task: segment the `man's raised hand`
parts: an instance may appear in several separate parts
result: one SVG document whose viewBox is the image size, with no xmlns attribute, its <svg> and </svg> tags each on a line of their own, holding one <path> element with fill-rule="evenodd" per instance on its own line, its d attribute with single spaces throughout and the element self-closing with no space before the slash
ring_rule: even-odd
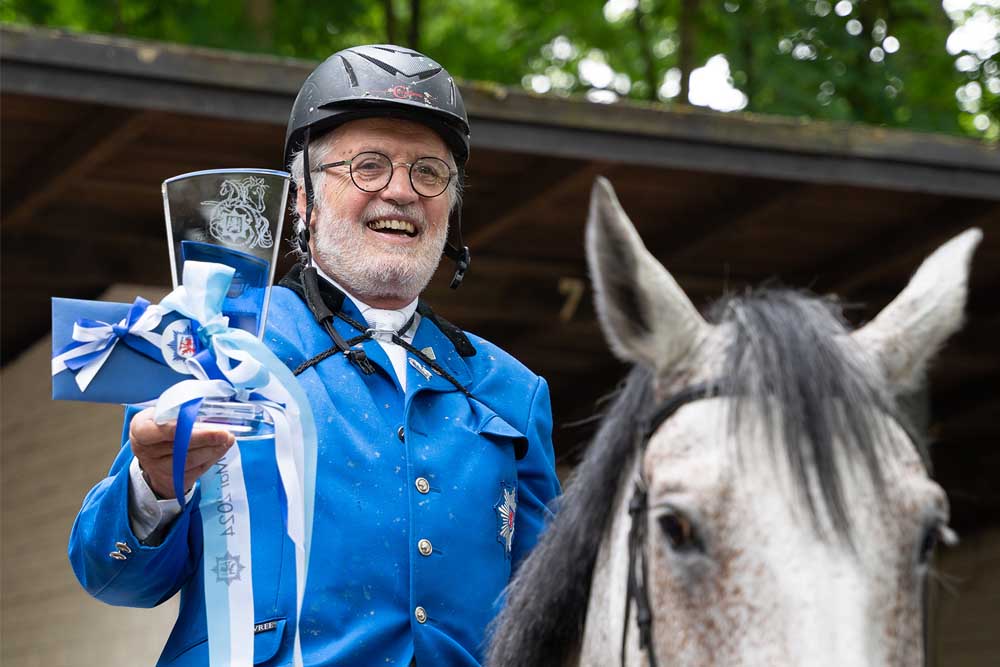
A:
<svg viewBox="0 0 1000 667">
<path fill-rule="evenodd" d="M 153 419 L 154 409 L 148 408 L 134 416 L 129 428 L 129 438 L 132 450 L 150 487 L 160 499 L 175 498 L 173 482 L 173 441 L 176 423 L 157 424 Z M 235 442 L 234 435 L 220 428 L 201 428 L 196 425 L 190 439 L 185 466 L 184 485 L 185 491 L 190 490 L 196 480 L 224 455 Z"/>
</svg>

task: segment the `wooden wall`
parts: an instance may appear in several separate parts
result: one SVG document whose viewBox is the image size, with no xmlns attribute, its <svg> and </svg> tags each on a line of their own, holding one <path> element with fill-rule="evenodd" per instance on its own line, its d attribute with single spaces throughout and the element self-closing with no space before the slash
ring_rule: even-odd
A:
<svg viewBox="0 0 1000 667">
<path fill-rule="evenodd" d="M 963 539 L 957 548 L 945 550 L 938 558 L 932 617 L 933 628 L 932 649 L 935 659 L 933 667 L 994 667 L 1000 663 L 1000 529 L 993 528 Z"/>
<path fill-rule="evenodd" d="M 177 598 L 154 610 L 111 607 L 88 596 L 76 581 L 67 558 L 67 540 L 75 516 L 88 490 L 105 476 L 116 453 L 121 430 L 122 408 L 117 406 L 51 400 L 49 373 L 51 343 L 47 337 L 5 367 L 0 375 L 2 399 L 2 430 L 0 434 L 2 521 L 2 644 L 0 662 L 6 667 L 77 667 L 114 664 L 142 666 L 154 665 L 176 615 Z M 101 299 L 113 301 L 131 301 L 138 293 L 152 300 L 161 299 L 164 290 L 131 286 L 110 289 Z"/>
</svg>

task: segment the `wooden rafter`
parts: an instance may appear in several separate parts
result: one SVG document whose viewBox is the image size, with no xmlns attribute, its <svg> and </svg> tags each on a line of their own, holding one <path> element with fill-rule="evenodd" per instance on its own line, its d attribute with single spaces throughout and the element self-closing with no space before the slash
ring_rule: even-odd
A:
<svg viewBox="0 0 1000 667">
<path fill-rule="evenodd" d="M 714 237 L 723 235 L 733 228 L 757 222 L 765 222 L 786 214 L 789 200 L 811 186 L 805 186 L 794 184 L 783 184 L 779 190 L 760 188 L 749 193 L 741 192 L 738 196 L 741 202 L 740 215 L 734 215 L 730 197 L 719 197 L 717 205 L 707 209 L 703 208 L 699 211 L 697 220 L 692 220 L 682 227 L 670 229 L 669 236 L 665 236 L 663 251 L 659 251 L 660 244 L 648 238 L 647 243 L 656 255 L 669 267 L 670 258 L 679 256 L 690 249 Z"/>
<path fill-rule="evenodd" d="M 509 233 L 519 225 L 531 220 L 533 214 L 537 214 L 538 209 L 547 202 L 581 190 L 589 190 L 589 185 L 597 175 L 608 175 L 613 168 L 602 162 L 588 162 L 550 187 L 521 203 L 488 225 L 468 237 L 467 242 L 470 248 L 480 251 L 488 246 L 491 242 L 504 235 Z"/>
<path fill-rule="evenodd" d="M 995 204 L 971 200 L 956 200 L 952 199 L 929 211 L 909 224 L 907 232 L 901 233 L 897 228 L 889 229 L 875 236 L 862 239 L 861 245 L 844 256 L 840 256 L 814 271 L 813 275 L 841 276 L 830 287 L 830 291 L 842 295 L 849 295 L 870 284 L 899 266 L 909 266 L 908 273 L 916 270 L 922 260 L 941 244 L 953 236 L 970 227 L 996 223 L 1000 216 L 1000 211 Z"/>
<path fill-rule="evenodd" d="M 94 169 L 140 136 L 151 123 L 154 115 L 149 112 L 136 112 L 120 110 L 107 110 L 102 112 L 76 129 L 70 137 L 48 152 L 44 158 L 31 165 L 17 181 L 7 188 L 7 195 L 4 199 L 3 228 L 8 232 L 26 224 L 48 204 L 60 195 L 68 184 L 87 175 Z"/>
</svg>

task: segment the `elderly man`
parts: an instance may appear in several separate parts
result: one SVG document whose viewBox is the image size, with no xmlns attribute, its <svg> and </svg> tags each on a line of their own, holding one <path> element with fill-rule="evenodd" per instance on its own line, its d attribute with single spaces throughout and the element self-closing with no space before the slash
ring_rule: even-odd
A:
<svg viewBox="0 0 1000 667">
<path fill-rule="evenodd" d="M 297 186 L 298 245 L 304 260 L 273 291 L 264 341 L 296 374 L 310 401 L 320 439 L 311 559 L 299 628 L 305 665 L 478 666 L 488 625 L 502 603 L 505 583 L 538 538 L 559 487 L 554 473 L 549 397 L 545 382 L 494 345 L 444 322 L 418 299 L 444 252 L 457 262 L 456 284 L 469 266 L 458 217 L 461 181 L 468 152 L 468 125 L 460 93 L 444 68 L 419 53 L 393 46 L 365 46 L 339 52 L 320 65 L 305 82 L 292 110 L 285 152 Z M 127 412 L 124 444 L 108 476 L 87 496 L 71 535 L 70 554 L 76 575 L 91 594 L 114 605 L 153 606 L 182 591 L 179 617 L 158 664 L 207 666 L 207 629 L 198 502 L 181 507 L 173 496 L 171 446 L 173 426 L 154 424 L 150 411 Z M 294 548 L 285 534 L 282 493 L 268 444 L 240 444 L 253 525 L 254 664 L 290 665 L 295 618 Z M 191 437 L 185 481 L 189 499 L 198 494 L 197 478 L 234 444 L 229 433 L 202 431 Z"/>
</svg>

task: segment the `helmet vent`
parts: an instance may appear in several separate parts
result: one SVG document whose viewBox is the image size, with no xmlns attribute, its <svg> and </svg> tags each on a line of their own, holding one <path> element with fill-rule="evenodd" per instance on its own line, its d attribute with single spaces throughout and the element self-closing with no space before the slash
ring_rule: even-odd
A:
<svg viewBox="0 0 1000 667">
<path fill-rule="evenodd" d="M 372 47 L 372 48 L 384 51 L 391 53 L 397 53 L 410 56 L 410 57 L 423 58 L 422 54 L 415 51 L 409 51 L 402 49 L 376 45 Z"/>
<path fill-rule="evenodd" d="M 346 72 L 350 80 L 352 87 L 356 87 L 359 85 L 358 82 L 357 77 L 352 66 L 350 64 L 347 59 L 340 55 L 340 59 L 344 66 Z"/>
<path fill-rule="evenodd" d="M 409 73 L 403 71 L 386 62 L 382 61 L 367 54 L 356 51 L 354 53 L 375 65 L 393 76 L 401 75 L 405 77 L 410 77 L 422 80 L 432 77 L 443 69 L 439 66 L 421 72 Z"/>
</svg>

